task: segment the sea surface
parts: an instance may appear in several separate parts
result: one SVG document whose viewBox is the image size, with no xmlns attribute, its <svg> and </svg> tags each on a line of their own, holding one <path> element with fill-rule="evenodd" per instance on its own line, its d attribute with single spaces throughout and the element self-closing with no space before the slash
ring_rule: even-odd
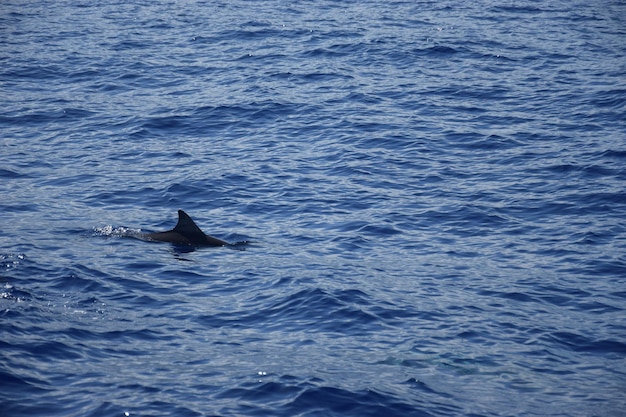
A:
<svg viewBox="0 0 626 417">
<path fill-rule="evenodd" d="M 620 0 L 479 1 L 243 1 L 7 1 L 0 6 L 0 414 L 4 417 L 295 416 L 626 416 L 626 3 Z M 128 238 L 134 234 L 173 229 L 181 208 L 208 234 L 239 245 L 213 248 L 183 247 Z"/>
</svg>

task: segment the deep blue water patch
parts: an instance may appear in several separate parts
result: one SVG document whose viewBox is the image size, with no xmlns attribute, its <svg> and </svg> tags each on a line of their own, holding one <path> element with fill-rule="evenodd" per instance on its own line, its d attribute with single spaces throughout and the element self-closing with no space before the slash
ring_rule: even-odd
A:
<svg viewBox="0 0 626 417">
<path fill-rule="evenodd" d="M 626 345 L 626 171 L 624 71 L 626 8 L 623 4 L 552 3 L 362 2 L 351 4 L 323 0 L 293 3 L 262 1 L 95 4 L 4 2 L 0 12 L 0 80 L 2 84 L 0 127 L 0 409 L 9 416 L 175 415 L 180 416 L 499 416 L 504 415 L 623 416 Z M 205 232 L 240 246 L 196 249 L 131 239 L 137 233 L 172 229 L 178 208 L 187 211 Z"/>
</svg>

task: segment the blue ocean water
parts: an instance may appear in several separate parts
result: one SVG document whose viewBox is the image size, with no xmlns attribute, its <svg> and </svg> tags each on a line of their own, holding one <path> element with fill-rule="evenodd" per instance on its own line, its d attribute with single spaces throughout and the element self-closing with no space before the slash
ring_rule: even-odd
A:
<svg viewBox="0 0 626 417">
<path fill-rule="evenodd" d="M 625 416 L 626 406 L 626 4 L 621 1 L 363 1 L 359 2 L 258 0 L 146 2 L 8 1 L 0 9 L 0 415 L 12 416 Z M 186 210 L 204 231 L 228 242 L 249 241 L 240 251 L 226 247 L 189 250 L 122 237 L 125 230 L 171 230 L 177 209 Z"/>
</svg>

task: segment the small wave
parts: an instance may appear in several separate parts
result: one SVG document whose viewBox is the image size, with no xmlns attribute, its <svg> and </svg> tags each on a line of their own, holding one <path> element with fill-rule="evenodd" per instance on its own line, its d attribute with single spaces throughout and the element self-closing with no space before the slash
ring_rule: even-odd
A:
<svg viewBox="0 0 626 417">
<path fill-rule="evenodd" d="M 0 177 L 10 179 L 23 178 L 28 176 L 19 172 L 9 169 L 0 169 Z"/>
<path fill-rule="evenodd" d="M 115 227 L 111 225 L 106 225 L 104 226 L 94 227 L 93 231 L 95 236 L 114 237 L 132 237 L 136 238 L 141 237 L 142 233 L 141 229 L 130 228 L 126 227 Z"/>
<path fill-rule="evenodd" d="M 626 353 L 626 343 L 615 340 L 594 340 L 586 336 L 569 332 L 555 332 L 548 337 L 560 345 L 577 352 L 591 352 L 601 354 L 617 354 L 622 358 Z"/>
<path fill-rule="evenodd" d="M 284 415 L 296 415 L 307 409 L 307 415 L 317 415 L 340 416 L 346 415 L 359 416 L 413 416 L 428 417 L 433 415 L 425 410 L 394 396 L 372 390 L 350 390 L 337 387 L 321 386 L 307 387 L 294 399 L 282 407 Z"/>
<path fill-rule="evenodd" d="M 317 288 L 303 290 L 284 296 L 265 307 L 246 314 L 239 312 L 217 314 L 213 316 L 199 316 L 198 321 L 211 327 L 260 327 L 285 331 L 290 329 L 295 330 L 306 328 L 312 324 L 320 331 L 356 334 L 373 331 L 381 328 L 382 322 L 376 315 L 367 311 L 369 303 L 365 294 L 359 291 L 348 290 L 333 293 Z"/>
</svg>

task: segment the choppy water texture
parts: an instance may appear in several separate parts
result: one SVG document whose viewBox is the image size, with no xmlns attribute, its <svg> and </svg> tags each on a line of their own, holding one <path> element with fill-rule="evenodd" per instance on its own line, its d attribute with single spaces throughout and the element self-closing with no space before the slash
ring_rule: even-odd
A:
<svg viewBox="0 0 626 417">
<path fill-rule="evenodd" d="M 0 6 L 0 220 L 0 408 L 5 416 L 626 416 L 626 4 L 621 1 L 336 2 L 332 1 L 125 2 L 12 1 Z M 176 209 L 185 209 L 207 233 L 230 242 L 251 241 L 241 250 L 206 248 L 193 251 L 123 237 L 127 231 L 169 230 L 176 222 Z"/>
</svg>

